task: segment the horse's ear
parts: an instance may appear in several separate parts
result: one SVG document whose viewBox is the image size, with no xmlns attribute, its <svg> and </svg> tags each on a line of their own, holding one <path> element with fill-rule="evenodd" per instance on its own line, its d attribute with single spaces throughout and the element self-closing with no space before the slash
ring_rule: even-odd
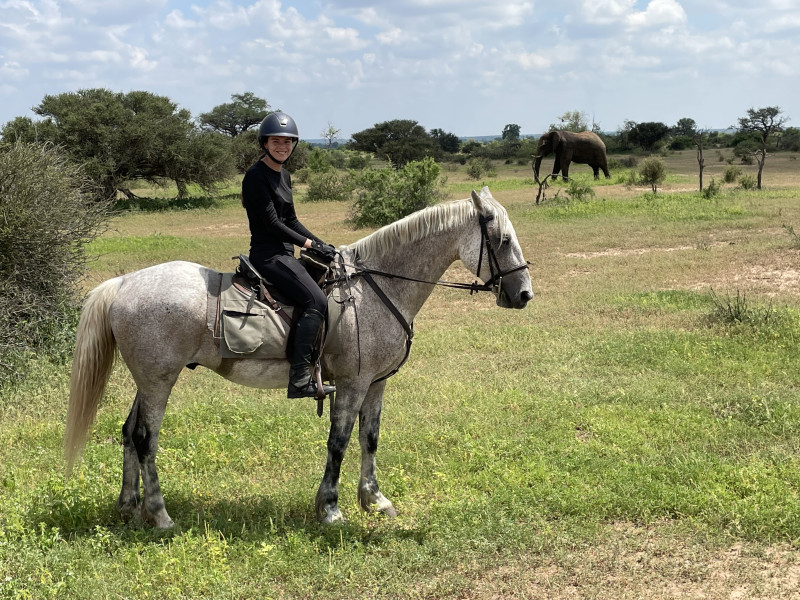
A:
<svg viewBox="0 0 800 600">
<path fill-rule="evenodd" d="M 473 189 L 471 192 L 471 196 L 473 203 L 475 207 L 479 212 L 483 212 L 484 208 L 483 198 L 490 198 L 491 196 L 488 186 L 484 186 L 479 194 Z"/>
<path fill-rule="evenodd" d="M 482 202 L 481 198 L 475 190 L 473 189 L 471 192 L 471 198 L 476 209 L 480 212 L 482 207 Z"/>
</svg>

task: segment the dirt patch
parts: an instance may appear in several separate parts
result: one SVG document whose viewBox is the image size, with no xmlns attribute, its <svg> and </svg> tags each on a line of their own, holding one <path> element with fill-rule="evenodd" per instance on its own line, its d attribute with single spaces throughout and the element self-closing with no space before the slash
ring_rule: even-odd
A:
<svg viewBox="0 0 800 600">
<path fill-rule="evenodd" d="M 788 546 L 766 547 L 737 543 L 723 549 L 710 549 L 703 544 L 675 534 L 665 536 L 658 529 L 642 528 L 627 524 L 609 525 L 608 534 L 595 545 L 590 544 L 565 551 L 556 557 L 530 556 L 475 577 L 469 592 L 458 597 L 467 600 L 514 600 L 546 598 L 552 600 L 588 598 L 621 600 L 642 598 L 653 599 L 693 598 L 710 600 L 737 599 L 783 600 L 800 598 L 800 565 L 798 553 Z"/>
</svg>

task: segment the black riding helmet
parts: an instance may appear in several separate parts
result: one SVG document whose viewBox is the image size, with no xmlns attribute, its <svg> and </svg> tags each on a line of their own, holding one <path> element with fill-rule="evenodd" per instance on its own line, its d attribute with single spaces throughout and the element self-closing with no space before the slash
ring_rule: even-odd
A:
<svg viewBox="0 0 800 600">
<path fill-rule="evenodd" d="M 299 141 L 299 135 L 297 126 L 294 120 L 288 114 L 281 112 L 274 112 L 265 117 L 259 126 L 258 139 L 259 145 L 273 161 L 281 165 L 286 161 L 278 161 L 267 151 L 265 145 L 267 138 L 271 136 L 280 137 L 288 137 L 293 138 L 293 151 Z"/>
</svg>

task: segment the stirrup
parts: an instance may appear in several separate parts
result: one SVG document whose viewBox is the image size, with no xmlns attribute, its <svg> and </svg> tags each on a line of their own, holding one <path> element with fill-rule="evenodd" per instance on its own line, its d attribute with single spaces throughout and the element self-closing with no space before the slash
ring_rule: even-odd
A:
<svg viewBox="0 0 800 600">
<path fill-rule="evenodd" d="M 309 377 L 308 381 L 303 386 L 297 386 L 290 382 L 287 389 L 287 398 L 323 398 L 330 394 L 335 393 L 336 387 L 324 384 L 322 384 L 321 392 L 313 378 Z"/>
</svg>

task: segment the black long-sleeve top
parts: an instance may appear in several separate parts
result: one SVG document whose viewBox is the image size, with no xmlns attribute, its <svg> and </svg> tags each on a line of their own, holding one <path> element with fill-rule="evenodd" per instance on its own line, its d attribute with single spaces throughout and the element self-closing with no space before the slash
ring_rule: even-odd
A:
<svg viewBox="0 0 800 600">
<path fill-rule="evenodd" d="M 275 171 L 268 166 L 260 159 L 247 170 L 242 182 L 242 200 L 247 213 L 251 235 L 250 254 L 252 258 L 265 259 L 280 254 L 294 255 L 294 245 L 302 247 L 307 237 L 320 242 L 298 219 L 294 208 L 290 175 L 287 170 Z"/>
</svg>

